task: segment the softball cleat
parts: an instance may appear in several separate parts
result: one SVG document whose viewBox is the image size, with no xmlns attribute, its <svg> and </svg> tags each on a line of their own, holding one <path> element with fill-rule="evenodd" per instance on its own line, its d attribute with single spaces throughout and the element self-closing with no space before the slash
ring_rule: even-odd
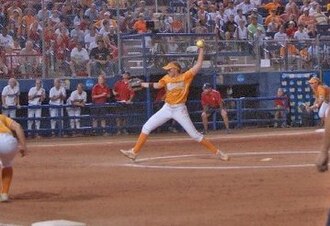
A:
<svg viewBox="0 0 330 226">
<path fill-rule="evenodd" d="M 326 155 L 322 156 L 324 155 L 320 155 L 319 159 L 316 164 L 316 167 L 319 172 L 324 172 L 328 170 L 328 156 Z"/>
<path fill-rule="evenodd" d="M 133 149 L 125 150 L 121 149 L 120 152 L 128 158 L 132 160 L 133 161 L 136 159 L 137 155 L 138 154 L 134 153 Z"/>
<path fill-rule="evenodd" d="M 0 195 L 0 202 L 9 202 L 9 198 L 8 194 L 4 193 Z"/>
<path fill-rule="evenodd" d="M 219 159 L 223 161 L 229 161 L 230 159 L 230 157 L 226 154 L 223 152 L 219 150 L 216 152 L 216 156 L 218 160 Z"/>
</svg>

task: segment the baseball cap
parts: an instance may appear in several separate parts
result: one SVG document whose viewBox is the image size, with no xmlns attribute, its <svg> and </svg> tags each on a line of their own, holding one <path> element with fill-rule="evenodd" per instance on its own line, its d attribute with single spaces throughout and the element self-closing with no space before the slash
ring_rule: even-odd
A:
<svg viewBox="0 0 330 226">
<path fill-rule="evenodd" d="M 320 79 L 316 77 L 312 77 L 308 82 L 309 84 L 317 82 L 319 85 L 321 83 Z"/>
<path fill-rule="evenodd" d="M 174 61 L 171 62 L 167 64 L 167 65 L 162 68 L 167 71 L 173 68 L 178 69 L 176 70 L 181 71 L 181 67 L 180 64 Z"/>
<path fill-rule="evenodd" d="M 212 87 L 210 83 L 204 83 L 203 86 L 203 90 L 207 89 L 211 89 Z"/>
</svg>

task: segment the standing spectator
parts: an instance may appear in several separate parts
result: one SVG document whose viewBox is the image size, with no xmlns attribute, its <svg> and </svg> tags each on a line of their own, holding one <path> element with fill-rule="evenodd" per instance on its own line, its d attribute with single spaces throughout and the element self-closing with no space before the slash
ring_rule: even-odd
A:
<svg viewBox="0 0 330 226">
<path fill-rule="evenodd" d="M 230 36 L 232 39 L 233 37 L 235 32 L 238 26 L 238 25 L 234 20 L 235 17 L 232 13 L 229 17 L 228 21 L 224 24 L 224 28 L 223 29 L 225 33 L 226 37 L 227 35 Z"/>
<path fill-rule="evenodd" d="M 54 80 L 54 87 L 51 88 L 49 94 L 49 103 L 50 107 L 49 110 L 51 119 L 51 123 L 52 135 L 56 134 L 55 133 L 54 131 L 56 126 L 56 123 L 58 123 L 58 126 L 63 126 L 63 124 L 62 120 L 57 118 L 58 117 L 62 117 L 63 115 L 63 108 L 61 107 L 63 104 L 66 97 L 66 92 L 65 88 L 61 86 L 61 80 L 57 78 L 55 79 Z M 56 108 L 51 108 L 51 106 L 56 106 Z"/>
<path fill-rule="evenodd" d="M 128 111 L 127 104 L 131 104 L 133 99 L 135 95 L 135 93 L 129 86 L 130 73 L 128 72 L 123 72 L 122 75 L 122 79 L 116 82 L 114 85 L 113 93 L 117 101 L 123 104 L 122 108 L 119 109 L 125 111 L 123 112 L 118 112 L 121 116 L 121 113 L 128 113 Z M 120 135 L 121 133 L 125 134 L 129 134 L 128 133 L 126 129 L 127 121 L 125 117 L 119 117 L 117 118 L 116 119 L 116 125 L 118 129 L 117 135 Z"/>
<path fill-rule="evenodd" d="M 239 9 L 242 13 L 242 14 L 247 15 L 252 11 L 255 6 L 252 4 L 251 4 L 250 0 L 244 0 L 239 4 L 237 6 L 237 13 L 239 13 Z"/>
<path fill-rule="evenodd" d="M 84 47 L 83 49 L 84 43 L 80 42 L 78 42 L 76 47 L 73 48 L 70 54 L 71 61 L 70 62 L 70 68 L 72 72 L 72 77 L 76 77 L 77 76 L 77 72 L 82 73 L 80 72 L 85 72 L 87 69 L 87 73 L 90 78 L 91 74 L 91 70 L 90 67 L 89 56 L 87 51 Z"/>
<path fill-rule="evenodd" d="M 245 27 L 247 24 L 247 22 L 246 17 L 243 13 L 242 9 L 237 9 L 237 16 L 236 14 L 234 19 L 237 25 L 238 23 L 238 26 L 240 22 L 242 19 L 244 23 L 243 24 Z"/>
<path fill-rule="evenodd" d="M 276 97 L 279 97 L 274 100 L 275 108 L 277 109 L 275 113 L 275 121 L 274 126 L 275 128 L 278 127 L 278 121 L 281 120 L 283 121 L 281 125 L 281 127 L 286 127 L 287 125 L 287 115 L 289 108 L 289 103 L 288 98 L 285 94 L 282 88 L 278 88 Z"/>
<path fill-rule="evenodd" d="M 30 40 L 26 42 L 25 48 L 23 48 L 20 52 L 19 63 L 20 61 L 20 69 L 21 73 L 25 76 L 29 75 L 29 77 L 31 77 L 35 76 L 35 73 L 40 72 L 41 72 L 41 66 L 39 56 L 37 51 L 33 49 L 33 44 Z"/>
<path fill-rule="evenodd" d="M 79 83 L 76 90 L 72 92 L 70 96 L 67 100 L 67 105 L 70 105 L 67 107 L 67 111 L 69 118 L 70 116 L 70 125 L 71 129 L 80 129 L 80 122 L 81 108 L 83 108 L 84 107 L 87 100 L 87 94 L 84 90 L 84 85 L 81 83 Z"/>
<path fill-rule="evenodd" d="M 100 74 L 98 78 L 98 83 L 92 87 L 92 100 L 94 105 L 91 109 L 93 117 L 93 127 L 95 130 L 98 126 L 99 120 L 104 133 L 105 131 L 106 133 L 106 119 L 108 112 L 107 113 L 107 108 L 105 105 L 108 101 L 108 99 L 111 95 L 111 91 L 109 87 L 108 87 L 106 83 L 106 79 L 104 74 Z"/>
<path fill-rule="evenodd" d="M 209 83 L 205 83 L 203 86 L 203 91 L 201 95 L 201 103 L 203 108 L 202 115 L 201 114 L 204 129 L 203 133 L 206 134 L 208 133 L 208 117 L 219 111 L 221 116 L 223 119 L 226 130 L 229 132 L 229 122 L 227 112 L 225 108 L 224 107 L 224 103 L 222 98 L 220 94 L 217 90 L 213 89 Z"/>
<path fill-rule="evenodd" d="M 111 57 L 109 49 L 106 47 L 103 39 L 98 39 L 97 42 L 97 47 L 93 48 L 90 53 L 90 59 L 92 60 L 91 65 L 91 67 L 92 75 L 104 73 L 108 76 L 114 76 L 114 73 L 112 69 Z"/>
<path fill-rule="evenodd" d="M 20 108 L 20 103 L 19 105 L 20 99 L 19 100 L 20 91 L 19 84 L 15 78 L 10 78 L 8 81 L 8 85 L 3 88 L 2 93 L 2 109 L 3 107 L 2 113 L 7 116 L 11 118 L 16 118 L 16 109 L 19 108 Z"/>
<path fill-rule="evenodd" d="M 42 87 L 42 82 L 40 79 L 36 79 L 35 82 L 35 86 L 31 88 L 30 89 L 28 93 L 28 106 L 29 104 L 28 113 L 28 118 L 31 120 L 28 120 L 28 131 L 32 130 L 32 125 L 35 124 L 35 130 L 39 132 L 40 126 L 40 119 L 42 112 L 42 108 L 37 106 L 40 106 L 45 99 L 46 95 L 45 91 Z M 39 137 L 39 135 L 36 136 Z"/>
<path fill-rule="evenodd" d="M 251 15 L 250 18 L 250 23 L 247 28 L 248 30 L 250 40 L 251 39 L 253 39 L 258 29 L 263 33 L 265 33 L 265 29 L 264 29 L 263 25 L 259 24 L 257 21 L 257 17 L 255 15 Z"/>
</svg>

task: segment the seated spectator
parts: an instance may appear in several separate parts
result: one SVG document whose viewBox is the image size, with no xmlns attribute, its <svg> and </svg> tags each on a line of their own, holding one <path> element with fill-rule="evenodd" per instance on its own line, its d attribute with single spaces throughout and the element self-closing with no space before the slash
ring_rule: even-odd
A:
<svg viewBox="0 0 330 226">
<path fill-rule="evenodd" d="M 16 108 L 20 108 L 20 97 L 19 99 L 20 91 L 19 84 L 15 78 L 10 78 L 8 81 L 8 85 L 3 88 L 2 93 L 2 114 L 3 114 L 11 118 L 16 118 Z M 10 108 L 12 109 L 7 109 Z"/>
<path fill-rule="evenodd" d="M 135 93 L 131 88 L 129 85 L 130 73 L 128 72 L 123 72 L 122 75 L 122 79 L 118 81 L 114 84 L 113 93 L 117 101 L 123 104 L 123 105 L 119 107 L 119 111 L 116 112 L 120 115 L 119 116 L 122 114 L 127 114 L 129 109 L 127 108 L 127 104 L 131 104 L 133 99 L 135 95 Z M 124 134 L 128 134 L 128 132 L 126 128 L 127 124 L 127 120 L 126 117 L 117 117 L 116 120 L 117 131 L 117 135 Z"/>
<path fill-rule="evenodd" d="M 13 10 L 12 14 L 9 18 L 8 25 L 8 29 L 9 33 L 13 35 L 14 34 L 20 35 L 21 33 L 22 18 L 17 9 L 16 9 L 14 10 Z"/>
<path fill-rule="evenodd" d="M 108 48 L 107 48 L 103 39 L 100 39 L 96 41 L 98 46 L 92 49 L 90 53 L 91 65 L 91 75 L 100 74 L 102 70 L 107 76 L 114 76 L 113 67 L 112 68 L 111 57 L 110 52 Z"/>
<path fill-rule="evenodd" d="M 307 32 L 309 33 L 307 33 L 310 39 L 315 39 L 317 37 L 318 33 L 316 28 L 317 27 L 313 25 L 309 25 L 307 28 Z"/>
<path fill-rule="evenodd" d="M 266 18 L 264 24 L 267 26 L 269 26 L 269 22 L 270 24 L 271 22 L 276 24 L 278 27 L 283 24 L 283 22 L 281 18 L 276 14 L 276 10 L 272 9 L 274 10 L 271 10 L 269 15 Z"/>
<path fill-rule="evenodd" d="M 241 3 L 236 6 L 237 10 L 237 14 L 241 13 L 245 15 L 247 15 L 252 11 L 255 6 L 249 1 L 251 0 L 243 0 Z M 235 20 L 237 24 L 238 21 Z M 241 17 L 240 19 L 242 19 Z"/>
<path fill-rule="evenodd" d="M 224 11 L 225 19 L 224 17 L 225 21 L 223 22 L 227 22 L 229 19 L 230 15 L 235 15 L 237 11 L 234 5 L 234 4 L 233 0 L 228 0 L 227 5 L 227 6 Z"/>
<path fill-rule="evenodd" d="M 204 127 L 203 134 L 207 134 L 208 132 L 208 118 L 212 115 L 219 112 L 221 116 L 223 119 L 226 130 L 229 132 L 229 122 L 227 112 L 224 106 L 224 103 L 222 98 L 220 94 L 217 90 L 211 88 L 213 87 L 208 83 L 203 84 L 203 91 L 201 95 L 201 102 L 203 109 L 201 117 L 202 117 L 203 127 Z"/>
<path fill-rule="evenodd" d="M 42 82 L 40 79 L 36 79 L 35 82 L 35 86 L 31 88 L 30 89 L 28 93 L 28 106 L 29 104 L 28 113 L 28 118 L 31 120 L 28 120 L 28 130 L 32 130 L 33 123 L 35 126 L 36 133 L 38 138 L 39 137 L 38 130 L 39 132 L 40 126 L 40 119 L 34 119 L 36 118 L 40 118 L 41 116 L 42 110 L 41 106 L 39 109 L 37 106 L 40 106 L 45 99 L 46 95 L 45 89 L 43 88 L 42 87 Z"/>
<path fill-rule="evenodd" d="M 303 24 L 299 24 L 298 26 L 298 30 L 294 33 L 294 36 L 293 36 L 295 40 L 298 40 L 302 41 L 308 39 L 309 39 L 308 33 L 307 33 Z"/>
<path fill-rule="evenodd" d="M 282 88 L 278 88 L 276 96 L 280 98 L 274 100 L 275 108 L 277 109 L 275 112 L 275 121 L 274 126 L 276 129 L 279 125 L 279 120 L 283 121 L 281 125 L 282 128 L 287 127 L 287 115 L 289 112 L 289 101 L 287 95 L 286 96 Z"/>
<path fill-rule="evenodd" d="M 282 6 L 280 0 L 272 0 L 272 1 L 266 4 L 264 4 L 261 6 L 269 12 L 271 12 L 273 10 L 277 11 L 279 7 L 281 7 Z"/>
<path fill-rule="evenodd" d="M 95 4 L 94 3 L 90 5 L 92 6 L 85 11 L 85 16 L 87 16 L 88 17 L 90 21 L 96 21 L 98 18 L 98 12 Z"/>
<path fill-rule="evenodd" d="M 63 118 L 63 110 L 64 109 L 59 106 L 63 106 L 64 101 L 66 98 L 66 91 L 64 87 L 62 86 L 61 81 L 61 80 L 57 78 L 55 79 L 54 80 L 54 86 L 50 89 L 49 94 L 49 106 L 50 104 L 49 113 L 51 118 L 51 122 L 52 136 L 54 136 L 55 134 L 56 123 L 59 127 L 63 128 L 63 122 L 61 118 L 62 116 Z M 53 108 L 50 106 L 54 106 Z"/>
<path fill-rule="evenodd" d="M 298 20 L 298 24 L 302 24 L 305 28 L 306 27 L 310 25 L 316 25 L 317 23 L 317 22 L 314 16 L 309 15 L 309 9 L 307 8 L 305 8 L 302 15 L 299 16 Z"/>
<path fill-rule="evenodd" d="M 74 30 L 73 28 L 70 32 L 70 37 L 73 38 L 77 38 L 78 40 L 78 42 L 84 42 L 85 32 L 80 29 L 80 25 L 74 25 Z"/>
<path fill-rule="evenodd" d="M 293 21 L 289 21 L 288 25 L 285 32 L 286 32 L 287 35 L 289 39 L 295 38 L 294 37 L 295 32 L 298 30 L 296 23 Z"/>
<path fill-rule="evenodd" d="M 22 24 L 23 22 L 28 30 L 34 22 L 37 21 L 37 20 L 34 14 L 34 10 L 32 8 L 28 8 L 26 9 L 24 14 L 25 14 L 22 18 Z"/>
<path fill-rule="evenodd" d="M 287 44 L 286 43 L 289 39 L 287 34 L 285 33 L 285 29 L 283 24 L 279 29 L 279 31 L 275 33 L 274 38 L 274 40 L 278 41 L 279 44 L 283 46 Z"/>
<path fill-rule="evenodd" d="M 3 26 L 2 31 L 0 35 L 0 47 L 4 48 L 8 48 L 13 46 L 13 40 L 12 36 L 8 34 L 8 31 L 6 27 L 4 27 Z"/>
<path fill-rule="evenodd" d="M 67 100 L 67 106 L 68 104 L 67 110 L 68 116 L 71 117 L 70 120 L 70 128 L 73 129 L 80 129 L 80 123 L 81 109 L 84 107 L 87 100 L 87 94 L 84 90 L 84 85 L 81 83 L 79 83 L 76 90 L 72 92 L 70 96 Z"/>
<path fill-rule="evenodd" d="M 76 47 L 73 48 L 70 54 L 70 68 L 72 73 L 72 77 L 76 77 L 77 76 L 77 72 L 80 74 L 87 71 L 87 74 L 89 78 L 91 75 L 91 71 L 89 59 L 89 55 L 86 49 L 84 47 L 83 49 L 84 43 L 82 42 L 78 42 Z"/>
<path fill-rule="evenodd" d="M 89 51 L 89 46 L 91 43 L 96 41 L 97 34 L 97 30 L 95 26 L 94 25 L 90 25 L 90 29 L 86 33 L 84 37 L 85 48 L 86 47 Z"/>
<path fill-rule="evenodd" d="M 198 34 L 203 34 L 208 33 L 208 31 L 207 27 L 206 27 L 204 22 L 203 21 L 199 21 L 193 29 L 192 27 L 192 32 Z"/>
<path fill-rule="evenodd" d="M 41 65 L 39 55 L 37 51 L 33 49 L 33 45 L 32 41 L 27 41 L 26 44 L 25 48 L 23 48 L 20 52 L 19 63 L 20 61 L 20 70 L 23 75 L 35 76 L 36 74 L 41 72 Z"/>
<path fill-rule="evenodd" d="M 279 22 L 275 19 L 277 18 L 271 18 L 273 19 L 269 22 L 271 23 L 268 23 L 267 30 L 267 32 L 274 33 L 279 31 L 279 27 L 281 26 L 281 23 L 277 23 Z"/>
<path fill-rule="evenodd" d="M 133 28 L 135 32 L 140 33 L 146 33 L 147 31 L 147 27 L 146 22 L 144 18 L 144 15 L 143 14 L 139 14 L 139 15 L 136 22 L 133 24 Z"/>
<path fill-rule="evenodd" d="M 287 13 L 288 11 L 290 15 L 288 15 L 288 17 L 292 14 L 294 14 L 296 19 L 297 17 L 298 19 L 298 17 L 300 13 L 300 11 L 298 5 L 296 4 L 296 0 L 289 0 L 289 1 L 285 6 L 285 10 Z"/>
<path fill-rule="evenodd" d="M 234 14 L 230 15 L 228 20 L 224 25 L 223 30 L 225 33 L 229 33 L 230 37 L 233 38 L 235 32 L 238 26 L 238 25 L 234 20 L 235 16 L 233 15 Z M 204 33 L 206 33 L 205 31 Z"/>
<path fill-rule="evenodd" d="M 107 134 L 106 127 L 106 121 L 108 113 L 108 109 L 107 106 L 103 106 L 108 102 L 108 100 L 111 96 L 111 90 L 106 83 L 106 79 L 103 73 L 98 76 L 98 83 L 93 86 L 92 91 L 92 100 L 94 105 L 91 109 L 91 113 L 93 117 L 93 122 L 92 122 L 94 130 L 95 129 L 97 129 L 100 121 L 102 132 L 103 133 Z"/>
<path fill-rule="evenodd" d="M 322 12 L 322 5 L 321 7 L 318 3 L 317 6 L 317 8 L 315 13 L 313 15 L 315 18 L 317 25 L 327 25 L 329 21 L 329 18 L 325 15 L 326 14 Z"/>
</svg>

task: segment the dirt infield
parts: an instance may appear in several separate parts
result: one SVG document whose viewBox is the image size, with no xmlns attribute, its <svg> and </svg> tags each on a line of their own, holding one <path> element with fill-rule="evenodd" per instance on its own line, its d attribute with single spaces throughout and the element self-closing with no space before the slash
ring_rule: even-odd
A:
<svg viewBox="0 0 330 226">
<path fill-rule="evenodd" d="M 15 175 L 11 192 L 12 203 L 0 204 L 0 223 L 28 225 L 34 222 L 46 220 L 63 219 L 84 222 L 88 225 L 105 226 L 122 226 L 177 225 L 190 226 L 213 225 L 233 226 L 242 225 L 307 226 L 324 225 L 330 204 L 330 175 L 317 173 L 313 165 L 322 135 L 311 130 L 273 130 L 240 130 L 228 135 L 218 132 L 207 136 L 233 156 L 230 162 L 221 162 L 215 159 L 200 146 L 189 139 L 185 134 L 173 135 L 153 135 L 147 143 L 138 161 L 134 164 L 119 154 L 118 149 L 131 147 L 137 136 L 121 137 L 99 137 L 66 139 L 33 141 L 29 142 L 30 154 L 26 159 L 17 158 L 15 164 Z"/>
</svg>

